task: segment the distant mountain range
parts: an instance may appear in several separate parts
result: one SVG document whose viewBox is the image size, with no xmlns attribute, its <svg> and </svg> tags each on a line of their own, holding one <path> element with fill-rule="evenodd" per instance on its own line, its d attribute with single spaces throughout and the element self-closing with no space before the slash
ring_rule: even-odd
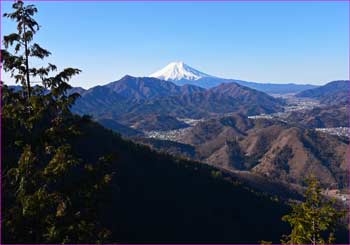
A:
<svg viewBox="0 0 350 245">
<path fill-rule="evenodd" d="M 276 94 L 296 93 L 307 89 L 316 88 L 317 86 L 306 84 L 296 84 L 290 83 L 286 84 L 266 83 L 261 83 L 251 82 L 233 79 L 228 79 L 216 77 L 197 70 L 187 65 L 183 62 L 172 62 L 165 67 L 160 70 L 156 72 L 151 74 L 150 77 L 154 77 L 160 79 L 173 82 L 178 85 L 190 84 L 205 88 L 211 88 L 223 83 L 232 83 L 232 82 L 254 89 L 267 93 Z"/>
<path fill-rule="evenodd" d="M 161 119 L 166 119 L 171 125 L 182 124 L 176 121 L 176 117 L 199 118 L 225 114 L 225 113 L 240 112 L 249 115 L 278 112 L 283 110 L 284 101 L 273 97 L 259 91 L 232 82 L 219 85 L 210 89 L 206 89 L 193 85 L 187 85 L 179 86 L 171 82 L 154 78 L 144 77 L 140 78 L 129 76 L 125 76 L 121 80 L 102 86 L 97 86 L 85 91 L 80 91 L 81 96 L 72 109 L 79 114 L 88 114 L 93 116 L 97 119 L 112 119 L 126 125 L 141 129 L 144 125 L 139 123 L 143 121 L 148 123 L 147 129 L 152 130 L 152 121 L 154 130 L 162 128 L 161 124 L 166 125 Z"/>
<path fill-rule="evenodd" d="M 301 92 L 296 95 L 298 97 L 304 97 L 316 99 L 320 101 L 321 103 L 329 105 L 338 105 L 340 104 L 345 105 L 349 105 L 350 103 L 350 81 L 348 80 L 339 80 L 341 81 L 336 81 L 330 82 L 323 86 Z"/>
</svg>

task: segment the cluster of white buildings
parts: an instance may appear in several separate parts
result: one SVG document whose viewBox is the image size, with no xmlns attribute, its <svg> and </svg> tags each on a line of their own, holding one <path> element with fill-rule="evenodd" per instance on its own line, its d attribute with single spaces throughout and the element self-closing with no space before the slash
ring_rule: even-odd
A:
<svg viewBox="0 0 350 245">
<path fill-rule="evenodd" d="M 185 123 L 191 126 L 195 126 L 196 124 L 200 122 L 205 121 L 204 119 L 200 119 L 184 118 L 176 118 L 176 119 Z"/>
<path fill-rule="evenodd" d="M 172 141 L 181 142 L 181 138 L 185 135 L 187 131 L 191 129 L 191 127 L 187 127 L 187 128 L 178 129 L 174 130 L 164 131 L 151 131 L 145 132 L 146 137 L 151 138 L 159 139 L 163 140 L 167 140 Z"/>
<path fill-rule="evenodd" d="M 344 136 L 350 138 L 350 127 L 338 127 L 336 128 L 317 128 L 314 130 L 318 131 L 334 135 L 340 136 Z"/>
</svg>

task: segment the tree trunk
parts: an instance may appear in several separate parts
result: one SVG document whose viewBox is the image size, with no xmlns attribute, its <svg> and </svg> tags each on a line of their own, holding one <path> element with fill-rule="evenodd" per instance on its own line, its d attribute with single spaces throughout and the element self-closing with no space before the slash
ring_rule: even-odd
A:
<svg viewBox="0 0 350 245">
<path fill-rule="evenodd" d="M 25 23 L 23 21 L 23 36 L 25 48 L 25 57 L 26 61 L 25 62 L 26 70 L 26 74 L 27 86 L 28 100 L 30 99 L 31 95 L 30 79 L 29 72 L 29 60 L 28 56 L 29 56 L 28 50 L 28 46 L 27 41 L 25 37 L 26 29 Z"/>
<path fill-rule="evenodd" d="M 312 224 L 312 234 L 313 232 L 312 237 L 312 241 L 313 239 L 312 244 L 315 245 L 316 245 L 316 241 L 315 230 L 315 221 L 313 217 Z"/>
</svg>

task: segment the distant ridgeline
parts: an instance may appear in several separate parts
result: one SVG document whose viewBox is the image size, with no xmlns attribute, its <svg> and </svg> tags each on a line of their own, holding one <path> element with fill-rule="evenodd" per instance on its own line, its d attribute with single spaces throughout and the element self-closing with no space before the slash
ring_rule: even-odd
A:
<svg viewBox="0 0 350 245">
<path fill-rule="evenodd" d="M 317 86 L 306 84 L 296 84 L 290 83 L 286 84 L 268 83 L 264 83 L 250 82 L 241 80 L 233 79 L 227 79 L 209 75 L 203 72 L 197 70 L 189 66 L 183 62 L 172 62 L 160 70 L 156 72 L 151 74 L 150 77 L 153 77 L 168 81 L 171 81 L 178 85 L 182 85 L 189 84 L 199 86 L 205 88 L 211 88 L 219 85 L 223 83 L 232 83 L 232 82 L 254 89 L 267 93 L 276 94 L 296 93 L 305 90 L 318 87 Z"/>
<path fill-rule="evenodd" d="M 284 100 L 274 98 L 262 92 L 234 83 L 226 83 L 207 90 L 193 85 L 188 85 L 178 86 L 171 82 L 161 80 L 154 78 L 138 78 L 129 76 L 125 76 L 121 80 L 102 86 L 97 86 L 81 93 L 81 97 L 72 109 L 79 114 L 90 114 L 97 118 L 105 118 L 114 119 L 124 124 L 128 125 L 133 121 L 138 120 L 151 114 L 165 115 L 175 117 L 186 117 L 199 118 L 204 117 L 237 111 L 250 115 L 275 112 L 283 110 Z"/>
<path fill-rule="evenodd" d="M 299 97 L 305 97 L 320 100 L 321 103 L 331 105 L 349 105 L 350 101 L 350 81 L 348 80 L 341 80 L 339 81 L 334 81 L 327 84 L 323 86 L 313 89 L 306 90 L 297 94 L 296 96 Z"/>
</svg>

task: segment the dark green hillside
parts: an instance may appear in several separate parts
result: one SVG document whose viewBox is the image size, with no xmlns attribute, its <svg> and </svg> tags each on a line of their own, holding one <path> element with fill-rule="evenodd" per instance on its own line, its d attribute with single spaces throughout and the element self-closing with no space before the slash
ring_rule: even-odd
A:
<svg viewBox="0 0 350 245">
<path fill-rule="evenodd" d="M 104 208 L 105 220 L 112 231 L 113 241 L 126 242 L 208 242 L 255 243 L 262 239 L 269 239 L 278 242 L 282 233 L 287 231 L 287 226 L 281 222 L 281 216 L 289 210 L 284 205 L 275 202 L 266 197 L 256 194 L 240 185 L 233 184 L 231 177 L 223 178 L 216 169 L 203 164 L 174 159 L 167 155 L 158 154 L 145 147 L 123 140 L 118 136 L 94 123 L 83 119 L 79 119 L 83 135 L 72 144 L 79 157 L 87 161 L 94 161 L 101 155 L 113 153 L 117 156 L 117 160 L 113 163 L 113 170 L 116 174 L 113 178 L 116 190 L 113 194 L 113 202 L 109 203 L 109 208 Z"/>
<path fill-rule="evenodd" d="M 281 235 L 288 231 L 288 227 L 281 220 L 282 215 L 289 212 L 289 208 L 284 205 L 239 184 L 230 176 L 207 165 L 173 158 L 168 155 L 156 153 L 148 148 L 122 139 L 117 135 L 93 122 L 79 118 L 83 135 L 73 143 L 74 148 L 78 155 L 87 161 L 94 161 L 101 155 L 113 153 L 118 157 L 112 165 L 112 170 L 116 173 L 113 179 L 115 190 L 112 194 L 113 201 L 106 206 L 103 210 L 104 221 L 112 232 L 112 240 L 116 242 L 164 242 L 179 243 L 183 242 L 220 243 L 256 243 L 263 239 L 279 243 Z"/>
<path fill-rule="evenodd" d="M 115 121 L 111 119 L 100 119 L 96 121 L 103 126 L 121 134 L 123 136 L 127 137 L 131 137 L 140 136 L 144 134 L 142 132 L 126 126 Z"/>
<path fill-rule="evenodd" d="M 187 158 L 197 160 L 196 151 L 195 147 L 191 145 L 187 144 L 183 144 L 178 142 L 167 140 L 163 140 L 152 138 L 145 138 L 140 137 L 131 139 L 135 142 L 143 144 L 149 146 L 154 149 L 155 149 L 159 152 L 165 152 L 169 154 L 174 156 L 178 156 L 183 158 Z"/>
</svg>

